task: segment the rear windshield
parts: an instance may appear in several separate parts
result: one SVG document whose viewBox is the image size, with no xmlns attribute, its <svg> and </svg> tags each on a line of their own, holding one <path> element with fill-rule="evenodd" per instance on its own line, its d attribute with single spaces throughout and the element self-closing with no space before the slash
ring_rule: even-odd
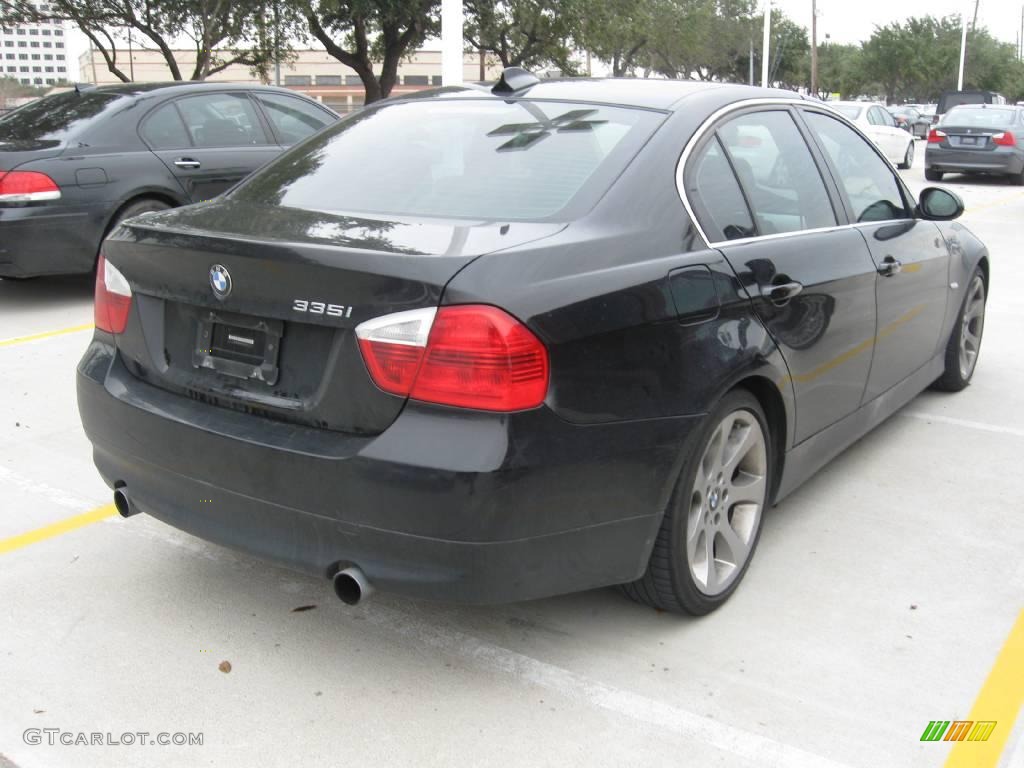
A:
<svg viewBox="0 0 1024 768">
<path fill-rule="evenodd" d="M 45 140 L 62 141 L 80 130 L 105 111 L 112 108 L 115 102 L 124 97 L 119 94 L 90 91 L 79 93 L 72 91 L 47 97 L 23 106 L 0 118 L 0 141 L 22 141 Z"/>
<path fill-rule="evenodd" d="M 856 120 L 863 110 L 862 107 L 850 105 L 832 105 L 833 108 L 841 114 L 852 120 Z"/>
<path fill-rule="evenodd" d="M 344 121 L 290 151 L 238 188 L 231 198 L 253 203 L 334 212 L 502 220 L 551 218 L 573 204 L 593 204 L 617 176 L 664 117 L 662 113 L 597 105 L 550 102 L 443 99 L 392 104 L 369 110 Z"/>
<path fill-rule="evenodd" d="M 948 112 L 942 122 L 949 125 L 964 126 L 972 126 L 998 128 L 1006 128 L 1015 125 L 1015 110 L 986 107 L 957 106 Z"/>
</svg>

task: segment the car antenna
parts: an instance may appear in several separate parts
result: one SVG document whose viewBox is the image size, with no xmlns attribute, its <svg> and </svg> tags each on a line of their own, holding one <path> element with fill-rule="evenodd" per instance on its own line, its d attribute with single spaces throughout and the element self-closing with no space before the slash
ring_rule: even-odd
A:
<svg viewBox="0 0 1024 768">
<path fill-rule="evenodd" d="M 503 70 L 500 80 L 492 87 L 492 93 L 497 95 L 514 93 L 539 83 L 540 79 L 535 75 L 527 70 L 520 67 L 507 67 Z"/>
</svg>

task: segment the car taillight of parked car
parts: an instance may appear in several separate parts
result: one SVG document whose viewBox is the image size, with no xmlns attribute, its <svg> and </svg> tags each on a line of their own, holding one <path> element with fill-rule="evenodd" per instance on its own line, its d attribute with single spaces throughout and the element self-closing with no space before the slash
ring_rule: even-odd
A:
<svg viewBox="0 0 1024 768">
<path fill-rule="evenodd" d="M 46 201 L 59 199 L 61 195 L 60 189 L 53 179 L 43 173 L 31 171 L 14 171 L 6 172 L 0 171 L 0 203 L 26 203 Z"/>
<path fill-rule="evenodd" d="M 120 334 L 125 330 L 131 306 L 132 294 L 129 283 L 120 271 L 106 260 L 101 253 L 98 261 L 96 277 L 94 315 L 96 328 L 114 334 Z"/>
<path fill-rule="evenodd" d="M 928 143 L 940 143 L 946 138 L 947 134 L 941 130 L 935 129 L 930 129 L 928 136 Z"/>
<path fill-rule="evenodd" d="M 486 305 L 457 305 L 396 313 L 364 322 L 357 327 L 356 332 L 363 358 L 373 380 L 383 391 L 425 402 L 490 411 L 509 412 L 538 407 L 544 400 L 548 390 L 549 366 L 547 350 L 537 337 L 523 324 L 499 308 Z"/>
<path fill-rule="evenodd" d="M 995 134 L 993 134 L 992 139 L 994 144 L 1000 146 L 1016 146 L 1016 138 L 1012 132 L 1007 131 Z"/>
</svg>

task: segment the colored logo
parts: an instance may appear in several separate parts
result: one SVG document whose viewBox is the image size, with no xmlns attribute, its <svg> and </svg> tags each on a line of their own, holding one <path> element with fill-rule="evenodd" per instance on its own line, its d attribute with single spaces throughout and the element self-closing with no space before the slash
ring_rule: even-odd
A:
<svg viewBox="0 0 1024 768">
<path fill-rule="evenodd" d="M 230 294 L 232 287 L 232 282 L 231 277 L 226 268 L 218 264 L 214 264 L 210 270 L 210 280 L 211 286 L 216 296 L 222 299 L 226 297 Z"/>
<path fill-rule="evenodd" d="M 930 721 L 919 741 L 987 741 L 995 728 L 997 721 Z"/>
</svg>

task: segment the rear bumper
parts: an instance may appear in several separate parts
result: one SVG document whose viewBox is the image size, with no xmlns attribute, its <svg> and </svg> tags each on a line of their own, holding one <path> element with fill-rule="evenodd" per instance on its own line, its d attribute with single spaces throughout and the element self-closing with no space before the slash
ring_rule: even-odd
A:
<svg viewBox="0 0 1024 768">
<path fill-rule="evenodd" d="M 568 425 L 546 409 L 511 415 L 465 413 L 410 403 L 389 430 L 375 437 L 356 437 L 284 424 L 191 401 L 155 388 L 131 377 L 110 346 L 99 340 L 92 343 L 77 373 L 79 408 L 98 469 L 108 484 L 125 483 L 139 509 L 189 533 L 322 578 L 349 564 L 358 565 L 377 588 L 425 598 L 465 602 L 510 602 L 632 581 L 643 572 L 688 434 L 700 420 L 698 416 L 589 426 Z"/>
<path fill-rule="evenodd" d="M 1024 153 L 1012 148 L 999 148 L 991 150 L 971 150 L 949 149 L 928 145 L 925 156 L 925 167 L 931 170 L 945 172 L 979 172 L 1001 174 L 1020 174 L 1024 169 Z"/>
<path fill-rule="evenodd" d="M 106 206 L 78 206 L 43 205 L 44 206 L 0 207 L 0 277 L 26 277 L 53 274 L 69 274 L 89 272 L 93 268 L 107 215 Z"/>
</svg>

